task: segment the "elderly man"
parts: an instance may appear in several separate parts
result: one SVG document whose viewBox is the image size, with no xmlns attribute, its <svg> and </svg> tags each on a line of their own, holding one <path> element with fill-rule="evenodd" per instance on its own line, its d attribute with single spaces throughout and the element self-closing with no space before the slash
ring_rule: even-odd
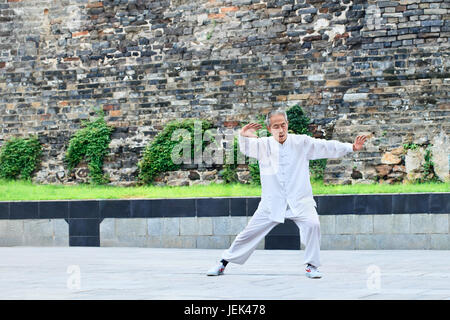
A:
<svg viewBox="0 0 450 320">
<path fill-rule="evenodd" d="M 304 262 L 306 266 L 306 276 L 310 278 L 321 278 L 321 274 L 318 269 L 320 262 L 319 254 L 320 248 L 320 225 L 309 177 L 309 160 L 325 158 L 336 158 L 341 157 L 350 152 L 361 150 L 367 138 L 366 136 L 358 136 L 353 144 L 340 142 L 332 140 L 315 139 L 305 135 L 288 134 L 288 118 L 284 111 L 270 111 L 266 119 L 266 124 L 271 136 L 258 138 L 255 132 L 263 126 L 255 123 L 248 124 L 242 128 L 239 137 L 239 143 L 241 152 L 250 157 L 258 159 L 259 163 L 261 184 L 262 190 L 260 203 L 252 218 L 242 232 L 238 234 L 230 247 L 224 251 L 221 261 L 207 272 L 207 275 L 212 276 L 222 275 L 228 262 L 244 264 L 253 252 L 261 240 L 279 223 L 283 223 L 285 218 L 294 220 L 300 230 L 301 240 L 305 246 Z"/>
</svg>

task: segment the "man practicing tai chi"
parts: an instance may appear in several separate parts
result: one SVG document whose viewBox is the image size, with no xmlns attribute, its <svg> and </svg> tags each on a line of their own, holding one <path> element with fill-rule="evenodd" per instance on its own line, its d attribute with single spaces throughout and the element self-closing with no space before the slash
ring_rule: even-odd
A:
<svg viewBox="0 0 450 320">
<path fill-rule="evenodd" d="M 261 200 L 257 209 L 243 231 L 238 234 L 229 248 L 223 252 L 222 259 L 216 266 L 207 271 L 207 276 L 215 276 L 222 275 L 226 266 L 229 262 L 243 265 L 253 252 L 261 240 L 279 223 L 283 223 L 285 218 L 293 220 L 299 228 L 302 242 L 305 246 L 304 262 L 306 266 L 306 276 L 312 278 L 321 278 L 321 274 L 318 270 L 320 263 L 319 255 L 320 247 L 320 225 L 309 177 L 309 160 L 325 158 L 336 158 L 341 157 L 350 152 L 361 150 L 367 137 L 362 135 L 357 137 L 353 144 L 330 140 L 316 139 L 305 135 L 289 134 L 287 116 L 284 111 L 272 111 L 267 114 L 266 125 L 272 136 L 268 137 L 257 137 L 256 133 L 262 126 L 256 123 L 251 123 L 244 126 L 239 135 L 239 146 L 242 153 L 259 161 L 261 188 Z"/>
</svg>

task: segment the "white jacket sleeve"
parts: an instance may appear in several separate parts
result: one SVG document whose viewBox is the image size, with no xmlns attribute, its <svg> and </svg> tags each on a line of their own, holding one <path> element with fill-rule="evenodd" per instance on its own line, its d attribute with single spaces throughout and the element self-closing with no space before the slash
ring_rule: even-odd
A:
<svg viewBox="0 0 450 320">
<path fill-rule="evenodd" d="M 334 140 L 330 140 L 318 139 L 304 135 L 304 146 L 306 153 L 306 158 L 309 160 L 321 159 L 326 158 L 338 158 L 343 156 L 348 153 L 353 152 L 353 145 L 350 143 L 345 143 Z"/>
<path fill-rule="evenodd" d="M 254 158 L 259 159 L 260 149 L 259 151 L 260 147 L 259 142 L 260 142 L 260 138 L 255 138 L 245 137 L 240 134 L 238 134 L 239 147 L 241 152 L 245 155 Z"/>
</svg>

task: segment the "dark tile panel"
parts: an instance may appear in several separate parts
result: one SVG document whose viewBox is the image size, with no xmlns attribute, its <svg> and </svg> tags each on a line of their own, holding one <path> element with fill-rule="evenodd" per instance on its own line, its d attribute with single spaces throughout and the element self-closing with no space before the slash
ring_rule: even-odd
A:
<svg viewBox="0 0 450 320">
<path fill-rule="evenodd" d="M 406 213 L 404 214 L 417 213 L 428 213 L 430 208 L 429 207 L 429 194 L 400 194 L 396 195 L 393 195 L 392 208 L 392 213 L 397 214 Z"/>
<path fill-rule="evenodd" d="M 196 199 L 197 207 L 197 216 L 201 217 L 204 216 L 230 216 L 229 209 L 229 198 L 202 198 L 200 199 Z"/>
<path fill-rule="evenodd" d="M 0 219 L 9 219 L 10 213 L 10 202 L 4 202 L 0 203 Z"/>
<path fill-rule="evenodd" d="M 320 211 L 319 207 L 320 203 L 319 202 L 319 196 L 313 196 L 313 198 L 316 204 L 316 209 L 319 214 L 319 209 Z"/>
<path fill-rule="evenodd" d="M 156 201 L 155 200 L 145 199 L 142 199 L 138 200 L 131 200 L 130 209 L 130 217 L 133 218 L 140 218 L 153 217 L 152 205 L 152 201 Z"/>
<path fill-rule="evenodd" d="M 40 201 L 39 204 L 39 218 L 53 219 L 62 218 L 68 218 L 69 216 L 69 201 Z"/>
<path fill-rule="evenodd" d="M 278 235 L 292 235 L 299 236 L 299 230 L 295 222 L 289 219 L 285 219 L 285 222 L 277 225 L 271 230 L 267 236 Z"/>
<path fill-rule="evenodd" d="M 10 219 L 37 219 L 39 218 L 38 209 L 38 202 L 34 201 L 21 201 L 19 202 L 11 202 L 10 205 Z"/>
<path fill-rule="evenodd" d="M 433 193 L 428 196 L 430 196 L 429 205 L 430 213 L 450 213 L 450 193 L 446 193 L 446 194 L 442 193 L 438 193 L 434 194 Z"/>
<path fill-rule="evenodd" d="M 76 201 L 70 201 L 69 204 L 69 218 L 99 218 L 99 201 L 97 200 L 78 200 Z"/>
<path fill-rule="evenodd" d="M 247 214 L 247 199 L 245 198 L 230 198 L 230 215 L 233 216 L 246 216 Z"/>
<path fill-rule="evenodd" d="M 326 215 L 343 214 L 354 214 L 354 205 L 355 199 L 354 195 L 340 195 L 338 196 L 318 196 L 318 214 Z"/>
<path fill-rule="evenodd" d="M 100 218 L 130 218 L 130 200 L 99 200 L 99 210 Z"/>
<path fill-rule="evenodd" d="M 100 225 L 100 219 L 68 219 L 69 227 L 69 237 L 76 236 L 99 236 L 100 232 L 99 233 Z"/>
<path fill-rule="evenodd" d="M 259 197 L 255 198 L 247 198 L 247 216 L 253 216 L 253 215 L 257 209 L 259 204 L 261 200 L 261 198 Z"/>
<path fill-rule="evenodd" d="M 12 219 L 97 218 L 158 217 L 192 217 L 196 215 L 201 216 L 252 216 L 256 211 L 261 199 L 260 197 L 232 197 L 228 198 L 171 199 L 104 200 L 28 201 L 0 202 L 0 219 Z M 343 214 L 370 214 L 435 213 L 450 213 L 450 193 L 435 193 L 423 194 L 397 194 L 314 196 L 318 207 L 317 212 L 322 215 Z"/>
<path fill-rule="evenodd" d="M 393 199 L 391 194 L 384 195 L 354 195 L 354 214 L 392 214 L 392 199 Z"/>
<path fill-rule="evenodd" d="M 100 240 L 99 236 L 71 236 L 73 237 L 69 237 L 69 246 L 78 246 L 95 247 L 99 247 L 100 245 Z"/>
<path fill-rule="evenodd" d="M 152 217 L 195 217 L 195 199 L 153 199 L 151 205 Z"/>
<path fill-rule="evenodd" d="M 300 237 L 298 234 L 297 236 L 291 235 L 273 235 L 271 236 L 266 236 L 265 239 L 265 249 L 282 250 L 299 250 L 300 248 Z"/>
</svg>

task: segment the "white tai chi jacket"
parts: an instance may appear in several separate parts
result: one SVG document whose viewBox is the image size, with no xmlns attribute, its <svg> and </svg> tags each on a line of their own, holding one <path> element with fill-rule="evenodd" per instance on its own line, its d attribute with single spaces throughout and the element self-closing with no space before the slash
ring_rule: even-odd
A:
<svg viewBox="0 0 450 320">
<path fill-rule="evenodd" d="M 279 143 L 273 136 L 254 138 L 245 137 L 239 134 L 239 143 L 240 151 L 247 156 L 258 159 L 259 163 L 262 192 L 261 199 L 258 209 L 264 209 L 270 212 L 268 217 L 272 220 L 283 223 L 288 204 L 294 215 L 300 215 L 302 206 L 309 203 L 317 207 L 313 197 L 312 188 L 310 183 L 309 166 L 309 160 L 341 157 L 348 153 L 353 151 L 352 144 L 332 140 L 316 139 L 306 135 L 288 134 L 284 144 Z"/>
</svg>

